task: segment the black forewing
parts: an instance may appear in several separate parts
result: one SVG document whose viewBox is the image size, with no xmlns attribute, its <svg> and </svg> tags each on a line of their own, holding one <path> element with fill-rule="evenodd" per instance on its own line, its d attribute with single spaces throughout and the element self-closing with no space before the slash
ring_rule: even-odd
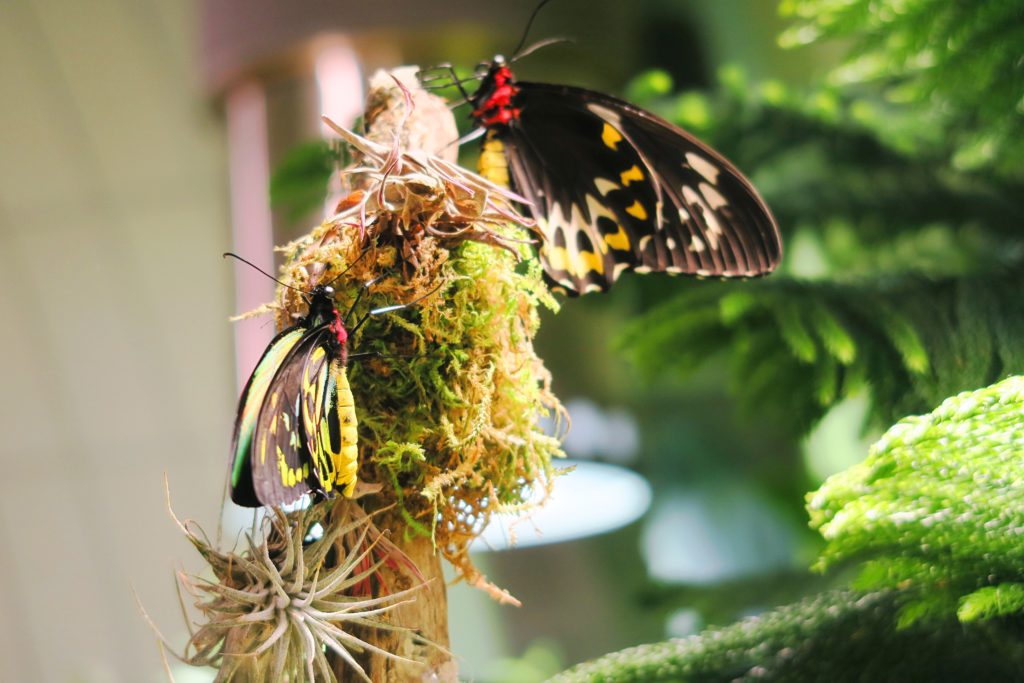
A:
<svg viewBox="0 0 1024 683">
<path fill-rule="evenodd" d="M 329 331 L 326 325 L 307 332 L 285 357 L 271 382 L 259 412 L 253 436 L 250 456 L 253 488 L 259 503 L 263 505 L 281 505 L 291 503 L 310 491 L 320 489 L 316 468 L 311 456 L 302 414 L 303 397 L 308 390 L 303 381 L 303 376 L 319 376 L 322 365 L 329 361 L 329 354 L 313 352 L 326 347 Z"/>
<path fill-rule="evenodd" d="M 540 251 L 547 275 L 553 283 L 579 293 L 607 289 L 625 268 L 713 277 L 747 277 L 771 272 L 781 257 L 781 244 L 773 216 L 752 185 L 725 158 L 681 129 L 622 100 L 581 88 L 521 82 L 514 103 L 520 110 L 519 118 L 501 133 L 515 189 L 529 199 L 547 241 Z"/>
<path fill-rule="evenodd" d="M 300 324 L 283 331 L 270 342 L 251 374 L 240 396 L 233 433 L 230 479 L 232 501 L 240 505 L 256 507 L 261 505 L 253 488 L 251 458 L 253 438 L 263 404 L 275 376 L 296 345 L 306 336 L 308 329 Z"/>
</svg>

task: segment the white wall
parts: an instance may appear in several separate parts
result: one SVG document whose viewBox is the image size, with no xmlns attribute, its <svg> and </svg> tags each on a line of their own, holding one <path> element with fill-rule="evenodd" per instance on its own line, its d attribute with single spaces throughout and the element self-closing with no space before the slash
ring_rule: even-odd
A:
<svg viewBox="0 0 1024 683">
<path fill-rule="evenodd" d="M 235 398 L 231 350 L 232 266 L 219 257 L 229 245 L 224 139 L 218 114 L 201 97 L 194 60 L 196 28 L 193 4 L 178 0 L 2 0 L 0 7 L 0 396 L 0 681 L 142 681 L 163 679 L 154 641 L 131 598 L 132 585 L 170 638 L 183 643 L 184 630 L 171 583 L 175 566 L 201 566 L 164 512 L 162 475 L 169 474 L 177 512 L 215 531 Z"/>
</svg>

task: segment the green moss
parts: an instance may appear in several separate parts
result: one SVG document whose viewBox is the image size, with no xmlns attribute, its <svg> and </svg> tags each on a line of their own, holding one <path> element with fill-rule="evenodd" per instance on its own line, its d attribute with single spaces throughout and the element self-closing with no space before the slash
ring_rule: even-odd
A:
<svg viewBox="0 0 1024 683">
<path fill-rule="evenodd" d="M 339 311 L 347 311 L 364 283 L 383 274 L 384 278 L 365 292 L 352 317 L 355 321 L 369 309 L 427 298 L 412 307 L 371 318 L 349 338 L 350 354 L 378 353 L 352 361 L 348 370 L 359 422 L 360 481 L 381 486 L 374 506 L 395 505 L 408 535 L 430 535 L 439 549 L 471 582 L 480 578 L 468 558 L 467 547 L 494 511 L 524 505 L 537 487 L 547 490 L 555 473 L 550 458 L 562 455 L 557 439 L 540 431 L 539 418 L 563 411 L 549 388 L 549 375 L 531 345 L 539 325 L 538 306 L 558 307 L 543 282 L 540 266 L 532 259 L 524 266 L 507 250 L 469 241 L 445 250 L 432 236 L 415 241 L 417 267 L 407 279 L 393 246 L 378 247 L 374 236 L 360 237 L 358 229 L 330 220 L 290 247 L 283 281 L 302 290 L 343 273 L 334 283 Z M 284 326 L 306 306 L 296 291 L 282 290 L 279 324 Z"/>
</svg>

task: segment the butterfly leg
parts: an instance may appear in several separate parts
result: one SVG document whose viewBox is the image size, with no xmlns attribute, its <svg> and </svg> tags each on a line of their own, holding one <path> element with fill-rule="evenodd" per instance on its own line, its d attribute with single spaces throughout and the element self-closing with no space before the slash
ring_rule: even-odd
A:
<svg viewBox="0 0 1024 683">
<path fill-rule="evenodd" d="M 421 70 L 418 75 L 421 83 L 425 89 L 445 88 L 455 86 L 460 92 L 463 98 L 463 103 L 470 101 L 470 96 L 463 86 L 463 83 L 475 80 L 478 80 L 476 76 L 465 79 L 460 79 L 454 69 L 453 65 L 449 63 L 445 63 L 436 66 Z M 450 82 L 440 81 L 446 76 L 450 78 Z M 431 73 L 437 71 L 436 75 L 428 76 L 422 75 Z"/>
<path fill-rule="evenodd" d="M 415 305 L 434 294 L 446 284 L 446 282 L 442 282 L 432 290 L 414 300 L 407 303 L 388 306 L 370 310 L 361 317 L 354 327 L 349 330 L 350 335 L 355 333 L 370 317 L 405 309 Z"/>
</svg>

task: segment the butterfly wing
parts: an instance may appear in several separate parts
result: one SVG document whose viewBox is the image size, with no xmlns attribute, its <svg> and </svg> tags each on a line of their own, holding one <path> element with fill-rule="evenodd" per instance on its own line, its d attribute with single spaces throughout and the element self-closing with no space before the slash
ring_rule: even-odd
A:
<svg viewBox="0 0 1024 683">
<path fill-rule="evenodd" d="M 326 326 L 311 330 L 298 325 L 282 333 L 271 343 L 242 394 L 236 426 L 232 475 L 232 500 L 240 505 L 252 507 L 290 504 L 312 490 L 320 489 L 318 476 L 312 460 L 302 419 L 304 387 L 303 375 L 317 376 L 327 361 L 326 354 L 321 354 Z"/>
<path fill-rule="evenodd" d="M 253 438 L 259 416 L 273 379 L 297 344 L 307 331 L 305 327 L 295 326 L 285 330 L 272 340 L 250 376 L 240 397 L 233 434 L 231 474 L 230 478 L 232 500 L 238 504 L 249 507 L 261 506 L 253 487 L 251 461 Z"/>
<path fill-rule="evenodd" d="M 533 214 L 546 238 L 540 254 L 550 281 L 576 294 L 607 289 L 624 270 L 682 273 L 711 277 L 747 277 L 769 273 L 781 259 L 781 242 L 773 216 L 750 182 L 725 158 L 678 127 L 624 101 L 596 92 L 575 87 L 519 82 L 514 104 L 519 110 L 518 118 L 500 132 L 515 190 L 533 202 Z"/>
<path fill-rule="evenodd" d="M 315 348 L 303 374 L 303 424 L 320 489 L 326 494 L 333 494 L 336 488 L 341 488 L 346 496 L 351 496 L 354 491 L 358 466 L 357 425 L 353 398 L 349 386 L 344 362 L 338 357 L 328 360 L 321 358 L 327 354 L 326 347 Z"/>
</svg>

